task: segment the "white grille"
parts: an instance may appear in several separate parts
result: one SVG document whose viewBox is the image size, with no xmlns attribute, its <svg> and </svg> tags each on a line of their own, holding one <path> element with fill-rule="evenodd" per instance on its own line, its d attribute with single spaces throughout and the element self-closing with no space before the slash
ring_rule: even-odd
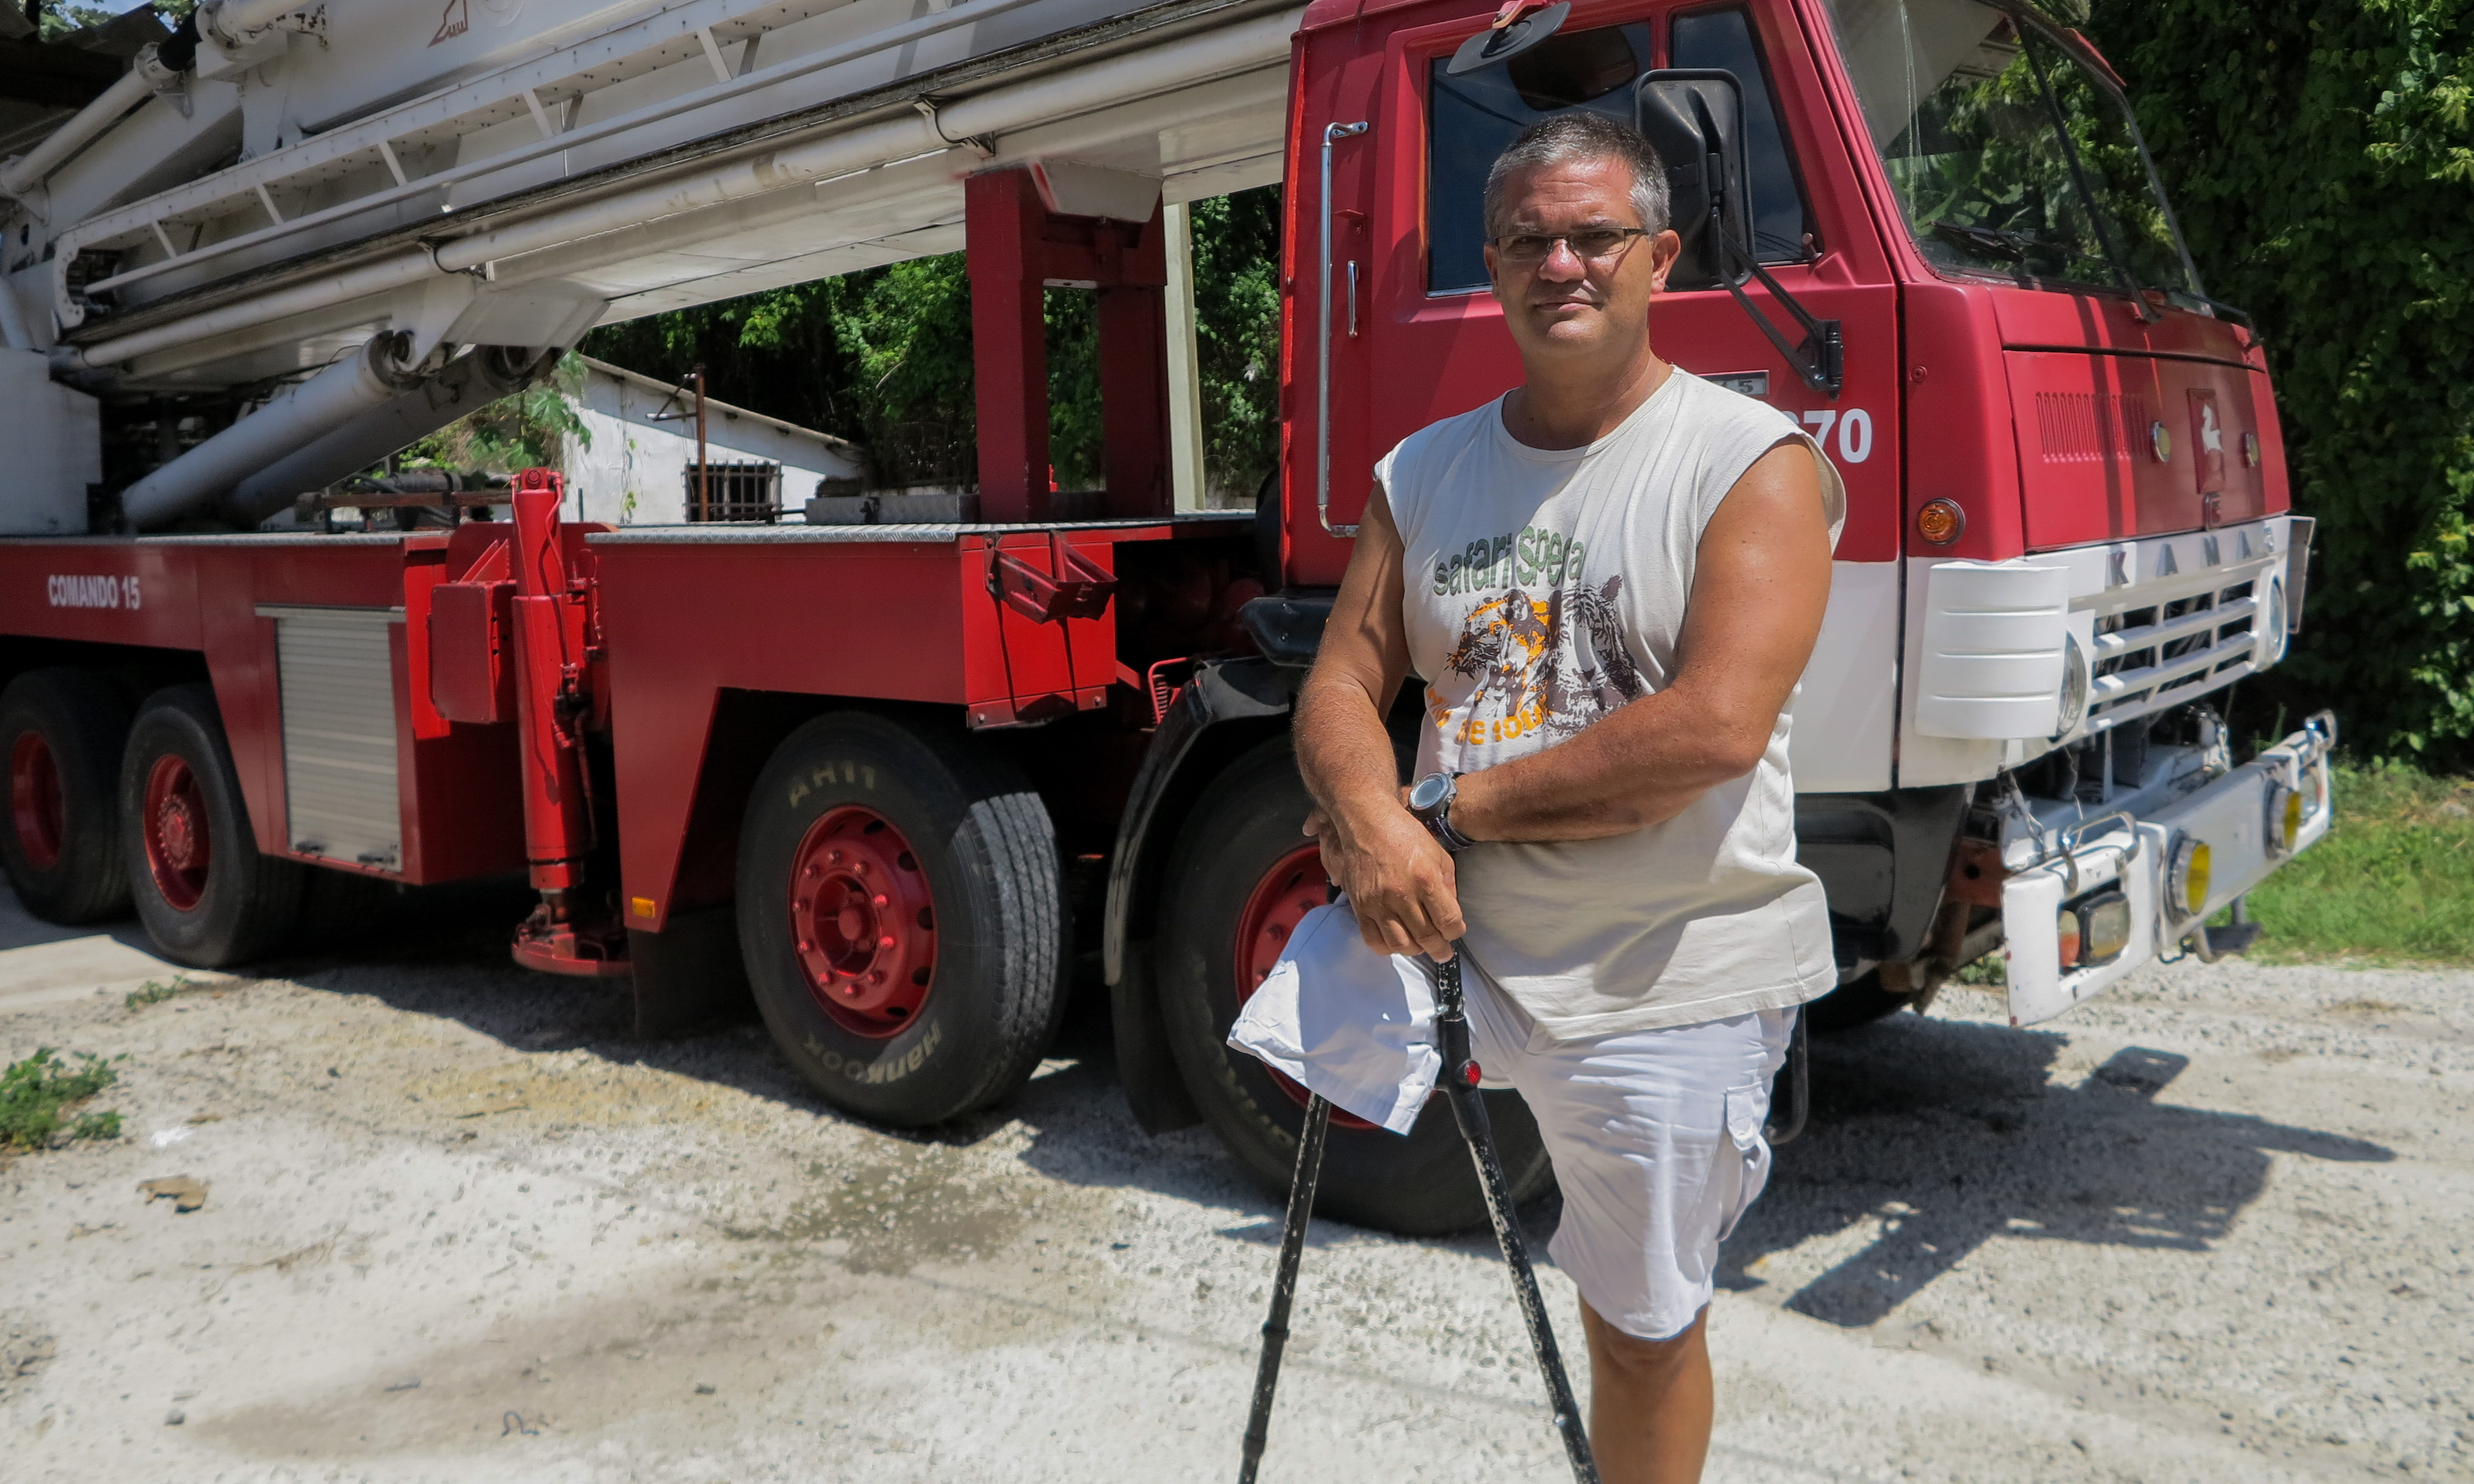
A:
<svg viewBox="0 0 2474 1484">
<path fill-rule="evenodd" d="M 2108 592 L 2095 623 L 2091 718 L 2118 718 L 2178 704 L 2263 668 L 2276 656 L 2260 652 L 2263 590 L 2283 566 L 2282 554 L 2262 550 L 2250 558 L 2183 575 L 2177 573 Z"/>
<path fill-rule="evenodd" d="M 301 854 L 391 870 L 400 866 L 401 845 L 395 693 L 391 658 L 391 626 L 403 621 L 402 610 L 268 607 L 256 611 L 276 620 L 290 848 Z"/>
</svg>

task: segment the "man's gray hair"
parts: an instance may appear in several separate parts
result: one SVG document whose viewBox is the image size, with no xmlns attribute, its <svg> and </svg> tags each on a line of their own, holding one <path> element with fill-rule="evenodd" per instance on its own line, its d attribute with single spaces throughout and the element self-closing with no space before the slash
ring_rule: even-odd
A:
<svg viewBox="0 0 2474 1484">
<path fill-rule="evenodd" d="M 1504 198 L 1505 182 L 1513 173 L 1582 161 L 1613 160 L 1626 164 L 1634 179 L 1630 197 L 1643 227 L 1653 233 L 1666 230 L 1669 225 L 1669 193 L 1664 165 L 1648 140 L 1635 129 L 1603 113 L 1577 109 L 1551 115 L 1529 127 L 1495 158 L 1484 185 L 1483 207 L 1486 233 L 1490 242 L 1501 234 L 1506 205 Z"/>
</svg>

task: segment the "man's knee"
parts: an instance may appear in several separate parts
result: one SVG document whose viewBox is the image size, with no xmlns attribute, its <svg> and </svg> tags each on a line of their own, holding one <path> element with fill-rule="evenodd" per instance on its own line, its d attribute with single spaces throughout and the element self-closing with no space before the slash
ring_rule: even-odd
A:
<svg viewBox="0 0 2474 1484">
<path fill-rule="evenodd" d="M 1702 1353 L 1707 1309 L 1696 1315 L 1691 1324 L 1675 1335 L 1651 1340 L 1627 1333 L 1584 1305 L 1594 1362 L 1601 1366 L 1610 1366 L 1640 1380 L 1653 1382 L 1671 1375 Z"/>
</svg>

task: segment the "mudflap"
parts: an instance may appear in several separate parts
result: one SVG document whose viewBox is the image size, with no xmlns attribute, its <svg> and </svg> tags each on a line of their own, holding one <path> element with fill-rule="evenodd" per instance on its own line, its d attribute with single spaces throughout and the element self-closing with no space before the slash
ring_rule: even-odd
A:
<svg viewBox="0 0 2474 1484">
<path fill-rule="evenodd" d="M 1201 665 L 1165 711 L 1129 792 L 1111 858 L 1104 932 L 1104 961 L 1110 988 L 1116 1061 L 1122 1087 L 1139 1127 L 1153 1135 L 1202 1122 L 1171 1052 L 1155 985 L 1149 928 L 1153 906 L 1145 894 L 1173 842 L 1176 825 L 1216 765 L 1233 754 L 1241 736 L 1214 730 L 1230 721 L 1275 723 L 1285 719 L 1298 674 L 1255 659 Z M 1206 733 L 1225 744 L 1215 747 L 1206 742 Z"/>
<path fill-rule="evenodd" d="M 653 933 L 630 928 L 628 937 L 634 986 L 634 1033 L 641 1038 L 662 1037 L 717 1021 L 754 1020 L 757 1012 L 741 955 L 735 903 L 673 912 L 665 932 Z"/>
<path fill-rule="evenodd" d="M 1201 1124 L 1201 1118 L 1169 1047 L 1162 1011 L 1153 986 L 1152 943 L 1147 939 L 1126 945 L 1120 978 L 1110 986 L 1113 1040 L 1121 1087 L 1140 1129 L 1154 1135 Z"/>
</svg>

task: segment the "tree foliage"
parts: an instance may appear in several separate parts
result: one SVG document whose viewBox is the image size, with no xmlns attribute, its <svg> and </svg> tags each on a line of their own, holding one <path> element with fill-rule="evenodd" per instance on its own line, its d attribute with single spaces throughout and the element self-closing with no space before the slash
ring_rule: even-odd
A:
<svg viewBox="0 0 2474 1484">
<path fill-rule="evenodd" d="M 585 371 L 579 355 L 566 354 L 548 378 L 488 404 L 412 444 L 400 456 L 402 464 L 510 474 L 531 467 L 560 467 L 569 439 L 587 449 L 592 439 L 571 400 L 581 391 Z"/>
<path fill-rule="evenodd" d="M 2453 765 L 2474 759 L 2474 551 L 2469 551 L 2469 509 L 2474 509 L 2474 0 L 2308 0 L 2268 7 L 2238 0 L 2095 0 L 2086 27 L 2125 77 L 2210 292 L 2257 315 L 2275 376 L 2298 510 L 2319 518 L 2306 630 L 2280 680 L 2295 701 L 2336 705 L 2354 736 L 2373 750 L 2409 750 Z"/>
<path fill-rule="evenodd" d="M 47 42 L 66 40 L 80 32 L 108 25 L 117 18 L 114 9 L 106 5 L 71 2 L 45 4 L 39 12 L 38 39 Z M 188 14 L 194 8 L 195 0 L 156 0 L 148 9 L 166 21 L 175 21 Z"/>
<path fill-rule="evenodd" d="M 977 477 L 970 293 L 963 255 L 956 254 L 872 269 L 603 328 L 587 339 L 586 353 L 659 378 L 677 378 L 702 362 L 713 397 L 856 440 L 869 450 L 882 484 L 973 482 Z M 1278 189 L 1268 187 L 1193 204 L 1198 342 L 1209 483 L 1217 490 L 1249 496 L 1276 459 Z M 1052 289 L 1047 305 L 1052 451 L 1060 487 L 1096 485 L 1102 461 L 1096 324 L 1089 294 Z"/>
</svg>

